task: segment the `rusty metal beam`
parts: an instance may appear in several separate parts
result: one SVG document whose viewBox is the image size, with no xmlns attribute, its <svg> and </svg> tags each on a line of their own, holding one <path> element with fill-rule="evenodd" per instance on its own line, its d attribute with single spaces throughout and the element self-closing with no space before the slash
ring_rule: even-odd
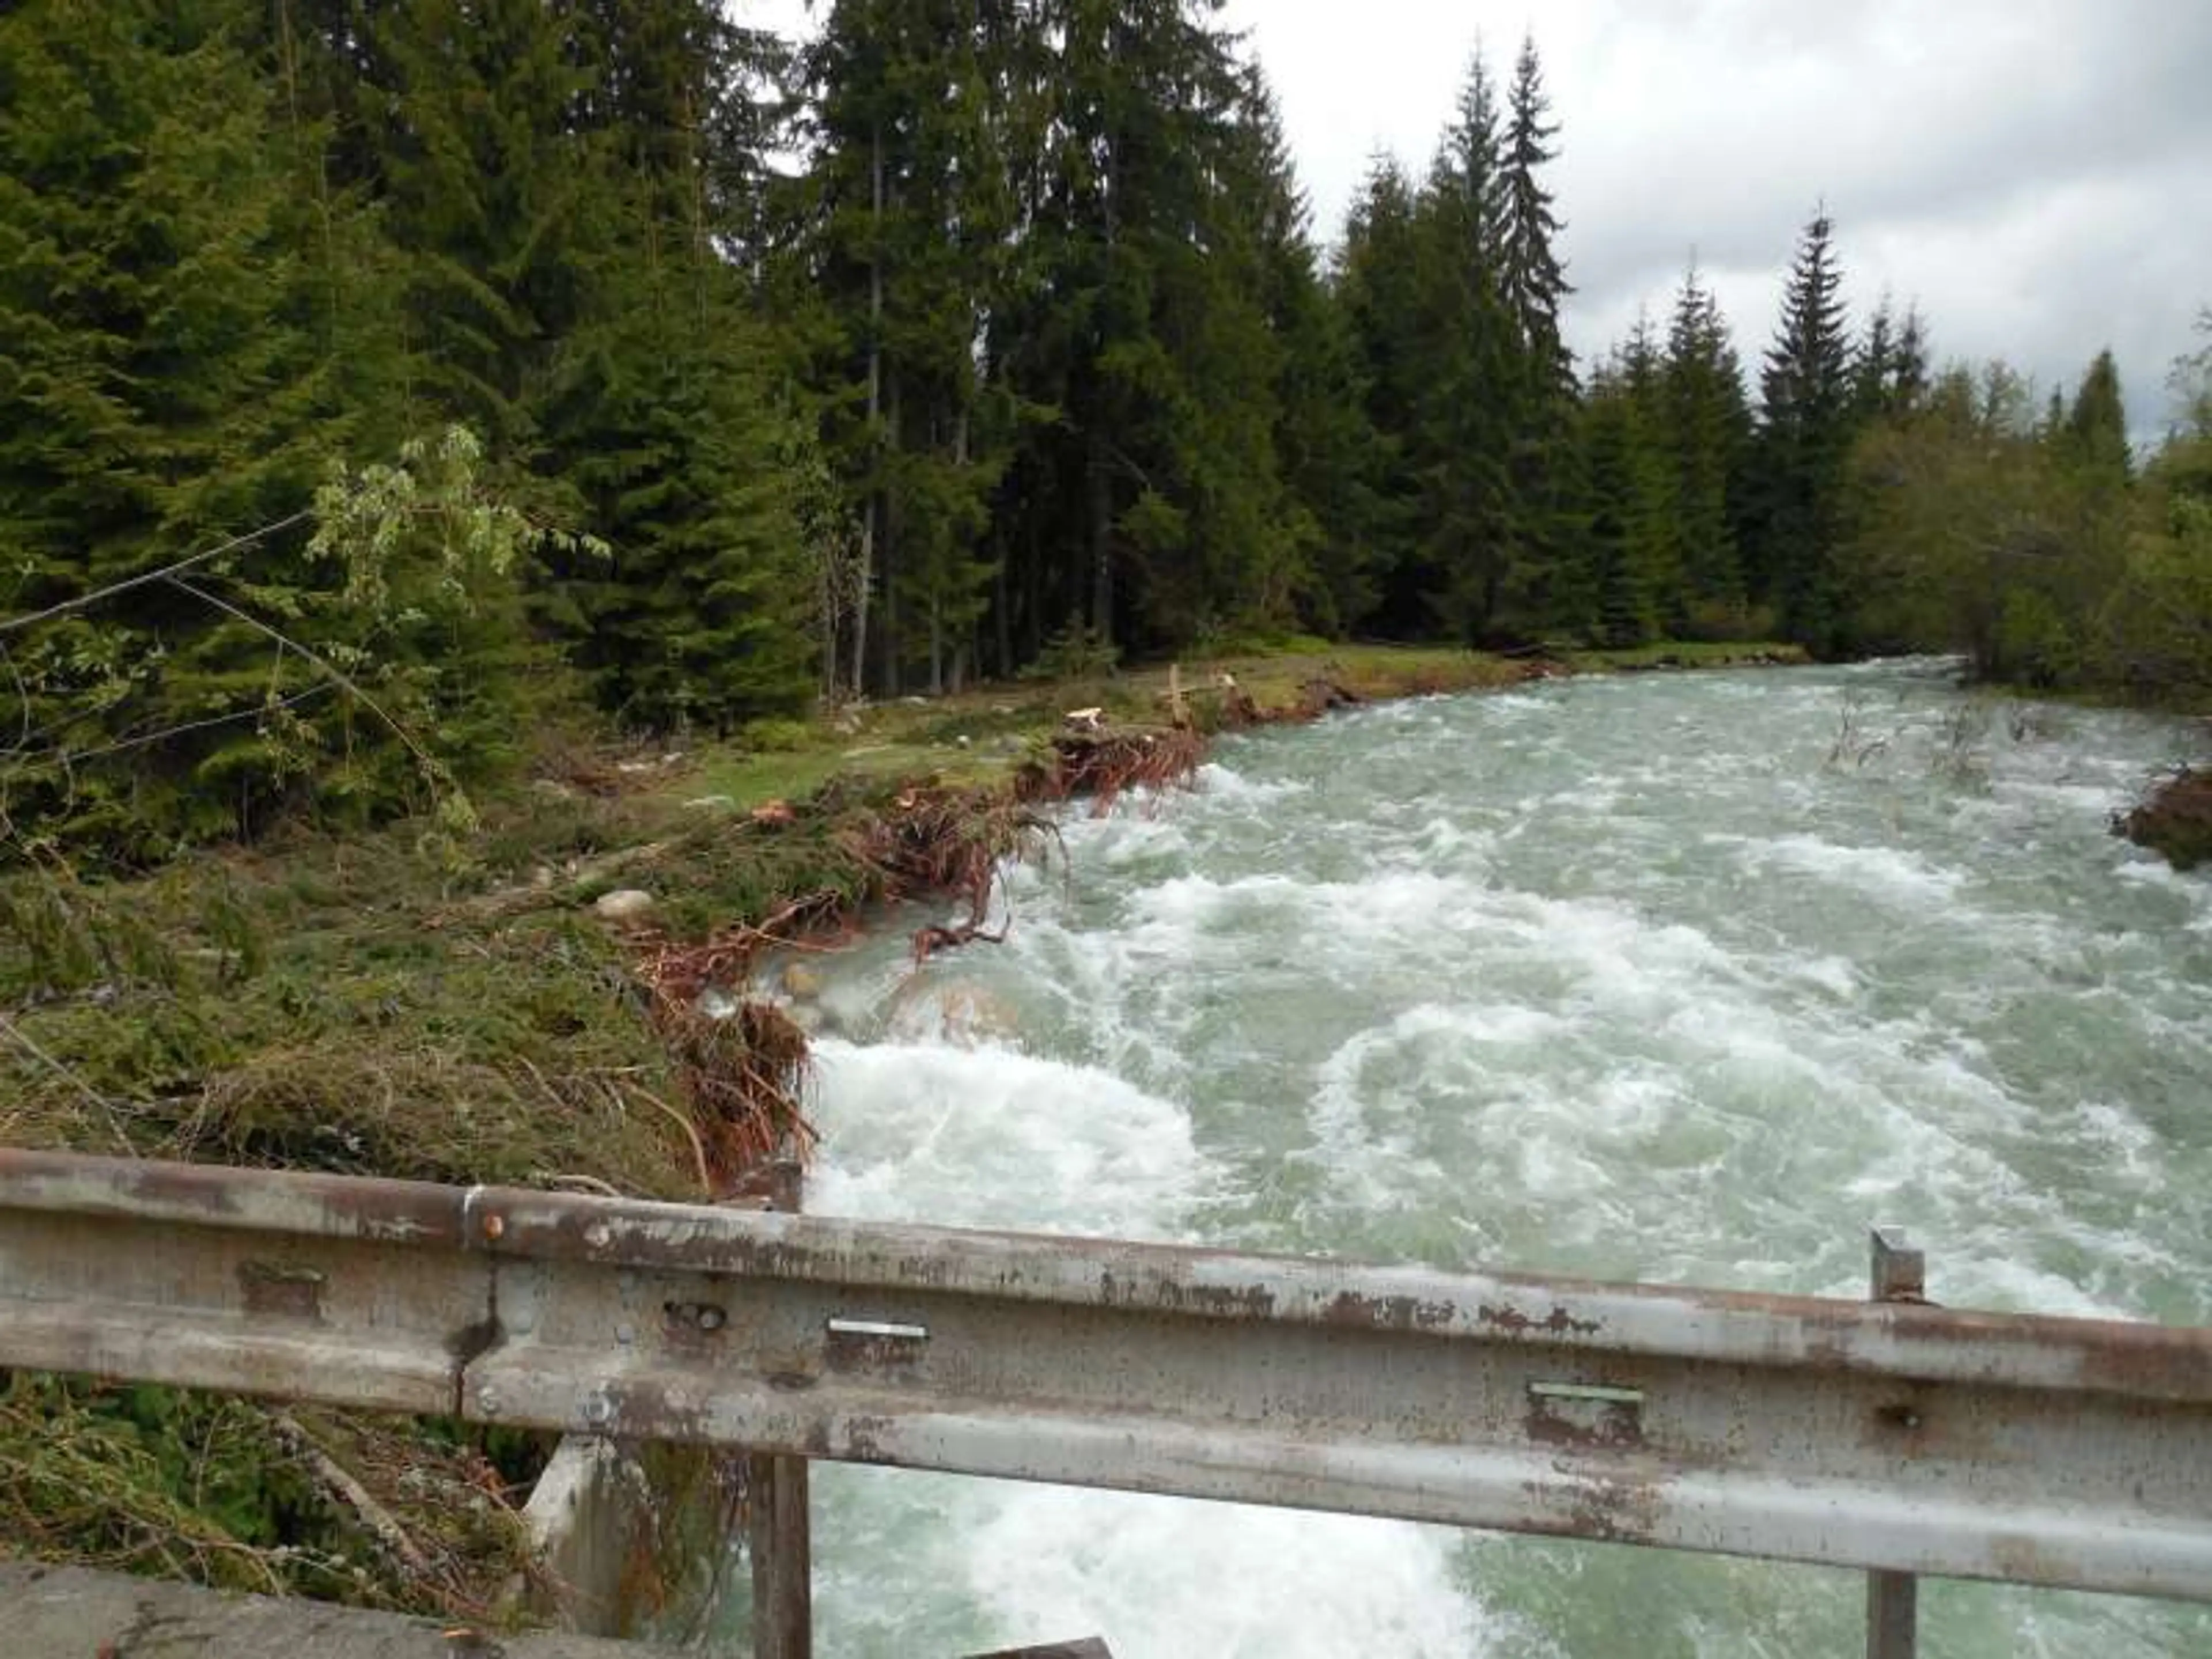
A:
<svg viewBox="0 0 2212 1659">
<path fill-rule="evenodd" d="M 752 1455 L 745 1460 L 748 1504 L 747 1544 L 752 1575 L 752 1648 L 754 1659 L 812 1659 L 812 1631 L 810 1469 L 805 1459 L 787 1455 Z M 778 1213 L 798 1215 L 804 1208 L 804 1172 L 795 1148 L 787 1141 L 771 1168 L 770 1207 Z"/>
<path fill-rule="evenodd" d="M 1878 1570 L 1868 1574 L 1866 1659 L 1916 1659 L 1917 1650 L 1917 1579 L 1910 1574 Z M 1912 1247 L 1901 1230 L 1875 1229 L 1870 1237 L 1870 1297 L 1875 1303 L 1922 1304 L 1927 1303 L 1925 1253 Z"/>
<path fill-rule="evenodd" d="M 2212 1600 L 2212 1332 L 1754 1295 L 1385 1268 L 1103 1242 L 895 1227 L 494 1189 L 456 1190 L 0 1152 L 0 1364 L 100 1373 L 629 1437 L 709 1442 L 773 1453 L 1326 1510 L 1849 1566 Z"/>
</svg>

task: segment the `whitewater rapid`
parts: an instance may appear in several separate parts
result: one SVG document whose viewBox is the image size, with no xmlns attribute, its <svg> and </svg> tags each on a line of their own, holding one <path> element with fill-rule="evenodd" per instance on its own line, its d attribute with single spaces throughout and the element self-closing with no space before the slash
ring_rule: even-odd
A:
<svg viewBox="0 0 2212 1659">
<path fill-rule="evenodd" d="M 1929 1250 L 1932 1291 L 1948 1304 L 2212 1323 L 2212 881 L 2180 877 L 2106 833 L 2106 815 L 2192 742 L 2177 722 L 1969 697 L 1938 664 L 1560 682 L 1514 693 L 1396 704 L 1223 743 L 1194 791 L 1068 817 L 1066 860 L 1010 878 L 1010 940 L 912 969 L 896 932 L 830 964 L 813 1114 L 825 1138 L 808 1206 L 825 1214 L 1122 1236 L 1435 1265 L 1860 1296 L 1869 1224 L 1905 1224 Z M 1302 1659 L 1356 1654 L 1564 1659 L 1857 1655 L 1863 1583 L 1855 1574 L 1314 1516 L 823 1466 L 815 1480 L 818 1644 L 826 1656 L 945 1655 L 1100 1633 L 1121 1659 Z M 1959 1656 L 2212 1654 L 2212 1614 L 2152 1603 L 1931 1583 L 1921 1600 L 1926 1651 Z"/>
</svg>

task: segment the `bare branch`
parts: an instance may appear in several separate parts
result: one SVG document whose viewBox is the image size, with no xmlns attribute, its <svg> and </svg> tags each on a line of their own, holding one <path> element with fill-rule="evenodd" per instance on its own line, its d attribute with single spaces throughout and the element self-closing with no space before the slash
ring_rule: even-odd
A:
<svg viewBox="0 0 2212 1659">
<path fill-rule="evenodd" d="M 213 560 L 227 553 L 264 539 L 312 519 L 312 509 L 303 509 L 283 520 L 245 533 L 212 549 L 184 558 L 161 568 L 135 576 L 33 612 L 0 622 L 0 635 L 10 634 L 139 587 L 173 579 L 179 574 Z"/>
<path fill-rule="evenodd" d="M 173 574 L 167 578 L 172 586 L 220 610 L 299 653 L 347 690 L 385 723 L 433 777 L 438 774 L 438 764 L 398 720 L 353 679 L 324 657 L 233 604 Z"/>
<path fill-rule="evenodd" d="M 47 1051 L 5 1014 L 0 1012 L 0 1035 L 7 1037 L 56 1073 L 100 1110 L 126 1157 L 137 1157 L 137 1150 L 125 1132 L 111 1103 L 93 1088 L 70 1067 Z"/>
</svg>

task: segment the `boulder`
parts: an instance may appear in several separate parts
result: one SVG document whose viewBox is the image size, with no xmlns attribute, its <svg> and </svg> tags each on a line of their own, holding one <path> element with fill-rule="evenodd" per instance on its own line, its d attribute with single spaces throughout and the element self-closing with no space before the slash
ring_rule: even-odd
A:
<svg viewBox="0 0 2212 1659">
<path fill-rule="evenodd" d="M 602 920 L 618 924 L 631 924 L 641 920 L 654 908 L 655 899 L 650 893 L 637 889 L 623 889 L 609 892 L 600 896 L 594 904 L 594 911 Z"/>
</svg>

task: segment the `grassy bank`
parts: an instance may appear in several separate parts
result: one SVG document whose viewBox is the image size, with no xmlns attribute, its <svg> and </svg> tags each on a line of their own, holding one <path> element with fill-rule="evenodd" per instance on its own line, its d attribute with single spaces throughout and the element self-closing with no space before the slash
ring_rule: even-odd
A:
<svg viewBox="0 0 2212 1659">
<path fill-rule="evenodd" d="M 752 732 L 728 747 L 550 752 L 464 837 L 413 825 L 342 841 L 306 835 L 190 858 L 144 879 L 96 884 L 41 860 L 0 882 L 0 1144 L 451 1182 L 512 1183 L 701 1200 L 741 1186 L 747 1158 L 785 1129 L 805 1054 L 775 1016 L 716 1024 L 694 1011 L 708 987 L 742 995 L 758 952 L 796 936 L 825 942 L 902 899 L 929 899 L 906 924 L 942 921 L 948 901 L 981 905 L 997 860 L 1049 846 L 1033 808 L 1068 790 L 1173 776 L 1194 763 L 1204 732 L 1364 701 L 1503 686 L 1534 676 L 1776 659 L 1777 648 L 1692 647 L 1538 663 L 1447 650 L 1340 647 L 889 704 Z M 527 1437 L 21 1376 L 0 1378 L 0 1538 L 39 1554 L 469 1618 L 491 1617 L 526 1561 L 508 1490 L 531 1479 L 545 1447 Z M 1068 712 L 1097 708 L 1105 744 L 1070 727 Z M 368 1515 L 334 1466 L 374 1498 Z"/>
</svg>

